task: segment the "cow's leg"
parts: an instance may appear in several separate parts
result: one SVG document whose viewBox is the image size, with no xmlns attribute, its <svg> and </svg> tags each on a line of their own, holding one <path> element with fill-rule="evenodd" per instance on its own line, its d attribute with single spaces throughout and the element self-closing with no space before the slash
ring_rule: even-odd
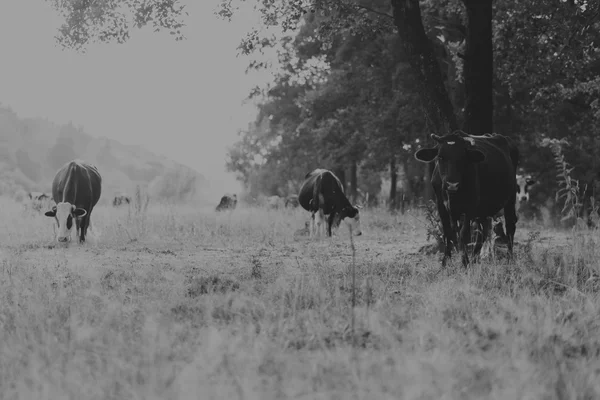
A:
<svg viewBox="0 0 600 400">
<path fill-rule="evenodd" d="M 515 200 L 514 196 L 504 208 L 505 227 L 506 229 L 508 253 L 509 259 L 512 259 L 513 254 L 513 250 L 514 236 L 516 229 L 516 225 L 518 218 L 516 213 Z"/>
<path fill-rule="evenodd" d="M 85 242 L 85 237 L 87 230 L 88 223 L 89 217 L 89 212 L 88 214 L 81 218 L 81 220 L 79 224 L 79 240 L 80 244 Z"/>
<path fill-rule="evenodd" d="M 311 215 L 309 229 L 309 237 L 313 238 L 316 234 L 316 217 L 315 212 L 312 212 Z"/>
<path fill-rule="evenodd" d="M 491 219 L 492 218 L 488 217 L 483 219 L 477 219 L 476 221 L 480 228 L 481 228 L 481 232 L 477 234 L 476 240 L 476 244 L 475 244 L 473 253 L 474 257 L 480 256 L 482 247 L 488 238 L 491 227 Z"/>
<path fill-rule="evenodd" d="M 469 265 L 468 250 L 468 245 L 470 240 L 471 234 L 471 220 L 464 215 L 461 216 L 462 224 L 460 232 L 460 248 L 462 251 L 462 263 L 465 268 Z"/>
<path fill-rule="evenodd" d="M 443 234 L 445 241 L 445 248 L 444 255 L 442 259 L 442 266 L 446 266 L 447 259 L 451 257 L 451 250 L 454 243 L 456 243 L 456 235 L 454 230 L 450 221 L 450 215 L 442 201 L 438 201 L 438 211 L 442 224 Z"/>
<path fill-rule="evenodd" d="M 333 212 L 328 216 L 327 221 L 326 227 L 327 231 L 327 236 L 331 237 L 332 235 L 332 227 L 334 220 L 335 216 L 336 216 L 335 212 Z"/>
<path fill-rule="evenodd" d="M 493 244 L 492 240 L 493 234 L 491 231 L 493 224 L 493 220 L 490 216 L 484 219 L 482 226 L 482 231 L 481 242 L 478 242 L 475 249 L 475 254 L 478 254 L 480 259 L 489 256 L 491 257 L 493 253 Z"/>
<path fill-rule="evenodd" d="M 323 213 L 321 209 L 320 209 L 314 214 L 315 220 L 315 235 L 321 236 L 323 232 L 324 225 L 324 221 L 325 222 Z"/>
</svg>

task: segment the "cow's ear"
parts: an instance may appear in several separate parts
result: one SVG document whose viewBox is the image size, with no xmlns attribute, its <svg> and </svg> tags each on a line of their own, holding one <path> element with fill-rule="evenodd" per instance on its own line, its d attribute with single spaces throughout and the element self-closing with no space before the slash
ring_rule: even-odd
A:
<svg viewBox="0 0 600 400">
<path fill-rule="evenodd" d="M 467 152 L 469 160 L 473 163 L 479 163 L 485 161 L 486 158 L 484 153 L 479 150 L 475 149 L 468 149 Z"/>
<path fill-rule="evenodd" d="M 45 212 L 45 216 L 51 217 L 55 217 L 56 215 L 56 209 L 52 209 L 52 210 Z"/>
<path fill-rule="evenodd" d="M 415 154 L 415 158 L 419 161 L 428 163 L 434 161 L 438 154 L 438 148 L 426 148 L 418 150 Z"/>
<path fill-rule="evenodd" d="M 526 179 L 527 186 L 528 185 L 533 185 L 537 182 L 533 179 L 530 178 Z"/>
<path fill-rule="evenodd" d="M 82 217 L 86 215 L 87 213 L 88 212 L 84 209 L 80 208 L 77 208 L 72 211 L 74 212 L 72 212 L 75 217 Z"/>
</svg>

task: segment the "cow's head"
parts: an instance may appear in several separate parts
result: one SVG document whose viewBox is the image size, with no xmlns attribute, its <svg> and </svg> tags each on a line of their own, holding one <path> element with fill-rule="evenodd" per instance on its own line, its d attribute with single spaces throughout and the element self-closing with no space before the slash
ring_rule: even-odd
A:
<svg viewBox="0 0 600 400">
<path fill-rule="evenodd" d="M 517 189 L 517 202 L 520 203 L 529 201 L 529 188 L 537 182 L 533 179 L 532 179 L 530 175 L 520 175 L 516 175 Z"/>
<path fill-rule="evenodd" d="M 54 217 L 58 225 L 58 229 L 57 242 L 67 242 L 71 237 L 71 229 L 73 226 L 73 218 L 80 218 L 86 215 L 87 211 L 81 208 L 77 208 L 69 202 L 60 202 L 50 210 L 44 214 L 49 217 Z"/>
<path fill-rule="evenodd" d="M 472 164 L 479 163 L 485 160 L 485 156 L 483 152 L 473 147 L 472 139 L 463 137 L 456 134 L 449 134 L 442 137 L 432 134 L 431 137 L 438 143 L 437 147 L 420 149 L 415 154 L 415 158 L 420 161 L 428 163 L 436 160 L 442 183 L 442 188 L 448 191 L 448 193 L 456 193 L 463 184 L 463 180 L 468 166 Z"/>
<path fill-rule="evenodd" d="M 349 205 L 347 207 L 343 208 L 340 214 L 340 218 L 348 224 L 352 228 L 352 232 L 357 236 L 363 235 L 362 234 L 360 223 L 360 216 L 359 209 L 363 207 L 357 205 L 353 206 Z"/>
</svg>

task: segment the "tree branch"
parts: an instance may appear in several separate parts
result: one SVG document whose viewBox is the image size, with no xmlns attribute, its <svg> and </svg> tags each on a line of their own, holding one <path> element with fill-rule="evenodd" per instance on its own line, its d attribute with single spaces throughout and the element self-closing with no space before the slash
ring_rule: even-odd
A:
<svg viewBox="0 0 600 400">
<path fill-rule="evenodd" d="M 367 6 L 357 4 L 356 7 L 360 9 L 363 9 L 369 12 L 382 16 L 392 19 L 393 19 L 393 16 L 386 13 L 375 10 Z"/>
</svg>

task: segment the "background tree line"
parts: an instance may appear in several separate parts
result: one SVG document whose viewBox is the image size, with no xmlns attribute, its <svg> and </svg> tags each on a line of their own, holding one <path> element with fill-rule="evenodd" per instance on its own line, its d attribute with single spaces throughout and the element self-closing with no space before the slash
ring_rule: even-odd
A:
<svg viewBox="0 0 600 400">
<path fill-rule="evenodd" d="M 248 188 L 250 196 L 295 193 L 306 173 L 317 167 L 331 168 L 344 182 L 351 197 L 360 189 L 374 197 L 382 191 L 379 175 L 387 174 L 386 200 L 391 207 L 398 206 L 399 195 L 432 197 L 425 182 L 432 171 L 414 161 L 413 154 L 421 145 L 429 144 L 429 133 L 443 134 L 458 129 L 473 134 L 495 132 L 511 136 L 520 143 L 522 155 L 521 165 L 540 181 L 536 191 L 539 200 L 554 197 L 556 178 L 551 150 L 539 146 L 544 138 L 565 138 L 569 144 L 564 149 L 565 158 L 575 167 L 573 174 L 588 186 L 588 194 L 592 194 L 600 179 L 598 166 L 600 107 L 600 42 L 599 3 L 580 0 L 535 0 L 527 2 L 512 0 L 323 0 L 310 3 L 298 0 L 257 3 L 266 25 L 282 25 L 288 34 L 282 38 L 267 36 L 258 28 L 241 41 L 240 50 L 247 55 L 276 45 L 280 69 L 269 88 L 257 88 L 249 97 L 261 99 L 257 120 L 240 133 L 240 139 L 230 150 L 227 165 Z M 235 21 L 233 0 L 224 0 L 219 14 Z M 267 68 L 269 63 L 252 60 L 248 68 Z"/>
<path fill-rule="evenodd" d="M 390 206 L 397 207 L 398 185 L 406 195 L 430 197 L 427 167 L 417 164 L 411 156 L 418 147 L 430 143 L 429 133 L 443 134 L 458 129 L 473 134 L 495 132 L 511 136 L 519 142 L 522 154 L 521 165 L 539 181 L 534 196 L 539 201 L 553 198 L 557 188 L 555 169 L 561 156 L 573 176 L 594 196 L 599 183 L 600 57 L 600 2 L 585 0 L 306 0 L 222 0 L 217 15 L 235 22 L 237 5 L 244 1 L 253 3 L 262 15 L 264 27 L 280 26 L 286 34 L 280 38 L 258 27 L 242 39 L 239 50 L 248 56 L 268 48 L 277 48 L 277 64 L 253 59 L 248 68 L 259 69 L 279 64 L 279 70 L 271 87 L 255 89 L 249 97 L 261 100 L 257 119 L 240 133 L 240 140 L 230 150 L 227 165 L 247 186 L 250 194 L 285 194 L 296 191 L 306 172 L 318 166 L 335 170 L 353 196 L 359 188 L 374 195 L 386 190 Z M 177 40 L 184 39 L 185 7 L 180 0 L 132 0 L 125 2 L 91 2 L 83 0 L 48 0 L 65 18 L 56 40 L 64 46 L 82 51 L 90 41 L 121 42 L 128 40 L 131 30 L 149 25 L 156 30 L 167 30 Z M 384 185 L 377 178 L 383 173 L 389 175 Z M 545 147 L 550 139 L 565 139 Z"/>
</svg>

